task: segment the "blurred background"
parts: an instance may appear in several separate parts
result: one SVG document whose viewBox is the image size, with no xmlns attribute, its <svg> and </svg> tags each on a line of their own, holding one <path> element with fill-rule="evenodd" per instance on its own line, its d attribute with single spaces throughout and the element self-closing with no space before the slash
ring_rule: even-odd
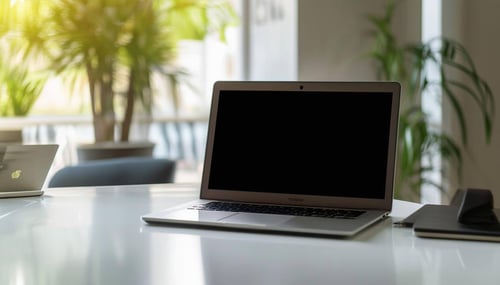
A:
<svg viewBox="0 0 500 285">
<path fill-rule="evenodd" d="M 403 99 L 396 184 L 398 198 L 417 202 L 447 203 L 458 188 L 490 188 L 496 197 L 500 197 L 500 179 L 497 172 L 500 167 L 500 122 L 496 115 L 500 85 L 496 68 L 500 65 L 499 0 L 470 1 L 462 0 L 254 0 L 196 1 L 186 8 L 187 1 L 169 0 L 115 1 L 114 7 L 99 0 L 12 0 L 0 2 L 0 133 L 20 130 L 22 143 L 58 143 L 60 147 L 51 173 L 64 166 L 78 163 L 77 146 L 96 142 L 149 141 L 154 143 L 153 156 L 177 160 L 176 182 L 200 182 L 212 85 L 217 80 L 396 80 L 403 83 Z M 99 138 L 98 130 L 107 124 L 112 125 L 113 136 Z M 121 123 L 131 118 L 129 137 L 123 140 L 122 133 L 128 128 Z M 132 97 L 135 105 L 126 107 Z"/>
</svg>

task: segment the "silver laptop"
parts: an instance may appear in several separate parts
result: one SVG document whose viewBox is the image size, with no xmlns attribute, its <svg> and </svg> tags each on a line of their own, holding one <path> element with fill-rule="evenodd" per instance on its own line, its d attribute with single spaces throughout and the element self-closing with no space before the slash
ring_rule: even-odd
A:
<svg viewBox="0 0 500 285">
<path fill-rule="evenodd" d="M 58 148 L 57 144 L 40 144 L 36 145 L 18 144 L 0 144 L 0 198 L 34 196 L 38 196 L 43 194 L 43 186 Z"/>
<path fill-rule="evenodd" d="M 203 173 L 199 200 L 177 207 L 141 216 L 145 222 L 172 225 L 178 224 L 292 233 L 321 234 L 347 237 L 352 236 L 390 214 L 392 205 L 400 94 L 400 85 L 395 82 L 250 82 L 223 81 L 214 84 Z"/>
</svg>

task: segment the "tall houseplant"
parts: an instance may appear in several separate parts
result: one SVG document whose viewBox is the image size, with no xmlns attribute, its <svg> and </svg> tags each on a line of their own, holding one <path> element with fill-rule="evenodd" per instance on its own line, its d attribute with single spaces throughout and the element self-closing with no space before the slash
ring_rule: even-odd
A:
<svg viewBox="0 0 500 285">
<path fill-rule="evenodd" d="M 38 24 L 28 23 L 29 29 L 25 29 L 26 37 L 31 44 L 27 50 L 43 51 L 50 64 L 50 68 L 60 74 L 76 74 L 83 70 L 88 85 L 93 119 L 95 142 L 105 142 L 128 141 L 134 112 L 137 108 L 137 102 L 141 102 L 147 111 L 151 109 L 153 91 L 152 84 L 152 76 L 154 72 L 166 73 L 166 68 L 176 57 L 177 42 L 182 39 L 202 39 L 209 33 L 215 31 L 222 33 L 228 24 L 233 23 L 236 17 L 229 3 L 223 0 L 200 1 L 178 0 L 53 0 L 49 2 L 41 0 L 37 1 Z M 118 136 L 115 127 L 118 122 L 118 117 L 122 118 Z M 120 98 L 125 107 L 119 109 L 117 105 Z M 118 115 L 118 110 L 124 110 L 122 115 Z"/>
<path fill-rule="evenodd" d="M 391 28 L 393 14 L 397 3 L 390 0 L 386 7 L 385 14 L 381 16 L 369 15 L 369 20 L 373 25 L 374 46 L 369 56 L 376 64 L 378 78 L 382 80 L 393 80 L 398 81 L 403 85 L 398 145 L 395 198 L 418 201 L 421 187 L 427 185 L 442 191 L 447 191 L 445 186 L 429 178 L 429 173 L 436 171 L 446 174 L 446 165 L 441 165 L 432 159 L 435 154 L 440 155 L 443 161 L 455 166 L 459 178 L 462 161 L 462 153 L 459 142 L 466 148 L 468 139 L 466 117 L 460 98 L 471 97 L 478 108 L 483 119 L 484 134 L 488 142 L 491 138 L 494 109 L 494 97 L 488 84 L 479 74 L 474 65 L 472 58 L 464 47 L 456 41 L 445 37 L 434 38 L 426 42 L 410 44 L 403 46 L 398 44 Z M 444 99 L 449 101 L 460 129 L 460 140 L 456 141 L 451 135 L 434 126 L 429 114 L 423 109 L 421 104 L 423 96 L 428 96 L 439 89 Z M 427 71 L 430 65 L 439 71 L 438 79 L 433 79 Z"/>
</svg>

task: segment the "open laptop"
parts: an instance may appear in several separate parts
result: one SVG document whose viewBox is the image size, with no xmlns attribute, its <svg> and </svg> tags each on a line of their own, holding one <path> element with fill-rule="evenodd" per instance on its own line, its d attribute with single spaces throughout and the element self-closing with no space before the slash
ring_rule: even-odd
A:
<svg viewBox="0 0 500 285">
<path fill-rule="evenodd" d="M 341 237 L 352 236 L 390 214 L 392 206 L 400 95 L 400 85 L 396 82 L 305 82 L 221 81 L 214 84 L 203 172 L 199 200 L 177 207 L 143 215 L 142 219 L 149 223 L 177 224 L 293 233 L 322 234 Z"/>
<path fill-rule="evenodd" d="M 35 145 L 21 144 L 0 144 L 0 198 L 34 196 L 38 196 L 43 194 L 43 186 L 58 148 L 57 144 L 39 144 Z"/>
</svg>

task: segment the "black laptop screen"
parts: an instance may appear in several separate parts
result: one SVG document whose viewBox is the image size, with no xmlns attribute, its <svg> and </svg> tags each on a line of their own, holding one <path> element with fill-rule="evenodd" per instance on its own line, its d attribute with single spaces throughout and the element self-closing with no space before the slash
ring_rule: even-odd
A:
<svg viewBox="0 0 500 285">
<path fill-rule="evenodd" d="M 264 91 L 223 91 L 220 94 L 217 108 L 215 132 L 209 178 L 209 188 L 213 189 L 313 195 L 346 197 L 383 198 L 386 187 L 386 173 L 388 165 L 388 155 L 392 97 L 391 93 L 349 92 Z"/>
</svg>

